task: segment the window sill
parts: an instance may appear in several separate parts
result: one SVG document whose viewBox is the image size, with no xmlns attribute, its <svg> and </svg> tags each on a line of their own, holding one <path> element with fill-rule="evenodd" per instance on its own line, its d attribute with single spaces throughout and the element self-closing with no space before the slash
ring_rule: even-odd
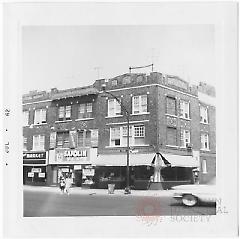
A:
<svg viewBox="0 0 240 239">
<path fill-rule="evenodd" d="M 181 119 L 191 121 L 191 119 L 189 118 L 179 117 L 179 119 Z"/>
<path fill-rule="evenodd" d="M 173 145 L 166 145 L 166 147 L 173 148 L 179 148 L 179 146 Z"/>
<path fill-rule="evenodd" d="M 210 152 L 210 149 L 200 149 L 200 151 Z"/>
<path fill-rule="evenodd" d="M 105 146 L 105 148 L 127 148 L 126 144 L 125 146 Z M 151 146 L 148 144 L 144 144 L 146 145 L 131 145 L 128 147 L 147 147 Z"/>
<path fill-rule="evenodd" d="M 55 123 L 60 123 L 71 122 L 73 120 L 66 120 L 62 121 L 55 121 Z"/>
<path fill-rule="evenodd" d="M 89 120 L 93 120 L 95 118 L 83 118 L 81 119 L 77 119 L 74 121 L 82 121 Z"/>
<path fill-rule="evenodd" d="M 34 126 L 47 125 L 47 123 L 41 123 L 37 124 L 33 124 L 33 126 Z"/>
<path fill-rule="evenodd" d="M 118 115 L 114 116 L 108 116 L 104 117 L 107 119 L 108 118 L 114 118 L 123 117 L 123 115 Z"/>
<path fill-rule="evenodd" d="M 203 122 L 202 122 L 199 123 L 206 125 L 209 125 L 208 121 L 207 123 Z"/>
<path fill-rule="evenodd" d="M 178 116 L 177 115 L 165 114 L 167 116 L 178 118 Z"/>
<path fill-rule="evenodd" d="M 149 112 L 144 112 L 142 113 L 130 114 L 132 116 L 145 115 L 149 115 L 151 113 Z"/>
</svg>

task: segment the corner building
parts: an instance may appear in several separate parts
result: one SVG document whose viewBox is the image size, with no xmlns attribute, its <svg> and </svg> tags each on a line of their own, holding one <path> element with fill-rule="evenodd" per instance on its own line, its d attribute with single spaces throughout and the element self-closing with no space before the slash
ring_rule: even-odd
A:
<svg viewBox="0 0 240 239">
<path fill-rule="evenodd" d="M 53 89 L 49 92 L 31 92 L 23 97 L 23 105 L 25 124 L 23 131 L 24 139 L 24 154 L 29 155 L 33 152 L 37 153 L 46 152 L 45 165 L 32 164 L 24 162 L 24 183 L 38 184 L 40 182 L 47 185 L 57 185 L 60 175 L 71 174 L 75 186 L 105 188 L 110 183 L 114 183 L 117 188 L 124 188 L 126 184 L 126 170 L 127 158 L 126 154 L 127 138 L 127 121 L 124 106 L 130 114 L 130 132 L 129 136 L 130 146 L 130 184 L 133 189 L 166 189 L 173 185 L 193 183 L 206 182 L 215 176 L 216 155 L 215 148 L 215 108 L 206 104 L 204 100 L 199 100 L 199 87 L 190 85 L 179 77 L 166 75 L 157 72 L 153 72 L 148 75 L 144 74 L 126 74 L 109 79 L 99 79 L 91 86 L 62 90 Z M 106 83 L 106 92 L 102 91 L 102 85 Z M 36 119 L 41 118 L 40 123 L 37 123 Z M 33 163 L 37 162 L 37 158 L 33 158 Z M 203 93 L 208 96 L 208 91 Z"/>
</svg>

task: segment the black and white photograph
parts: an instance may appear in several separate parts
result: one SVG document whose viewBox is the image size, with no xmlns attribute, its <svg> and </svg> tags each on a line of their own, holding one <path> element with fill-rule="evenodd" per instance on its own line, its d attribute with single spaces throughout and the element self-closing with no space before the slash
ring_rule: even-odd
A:
<svg viewBox="0 0 240 239">
<path fill-rule="evenodd" d="M 3 170 L 5 234 L 15 237 L 26 235 L 31 237 L 36 235 L 34 231 L 38 225 L 37 235 L 41 237 L 61 236 L 67 237 L 111 237 L 184 236 L 237 236 L 238 206 L 237 131 L 237 4 L 231 3 L 96 3 L 31 3 L 5 4 L 4 9 L 6 23 L 4 27 L 4 40 L 5 60 L 3 88 L 4 92 L 4 166 Z M 17 215 L 17 221 L 11 222 L 13 215 Z M 14 233 L 12 227 L 18 228 Z"/>
</svg>

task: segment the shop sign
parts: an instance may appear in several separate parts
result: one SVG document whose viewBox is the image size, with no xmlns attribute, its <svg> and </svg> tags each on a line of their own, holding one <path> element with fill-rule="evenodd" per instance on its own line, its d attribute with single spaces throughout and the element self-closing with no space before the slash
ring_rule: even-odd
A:
<svg viewBox="0 0 240 239">
<path fill-rule="evenodd" d="M 29 178 L 34 177 L 34 173 L 32 172 L 28 172 L 28 177 L 31 177 Z"/>
<path fill-rule="evenodd" d="M 41 173 L 41 168 L 32 168 L 31 172 L 34 173 Z"/>
<path fill-rule="evenodd" d="M 94 169 L 86 168 L 84 169 L 83 170 L 83 175 L 86 176 L 94 176 L 95 170 Z"/>
<path fill-rule="evenodd" d="M 45 173 L 39 173 L 39 178 L 45 178 Z"/>
<path fill-rule="evenodd" d="M 24 152 L 23 155 L 23 159 L 46 159 L 46 152 Z"/>
<path fill-rule="evenodd" d="M 81 170 L 82 168 L 82 166 L 80 165 L 74 165 L 74 170 Z"/>
<path fill-rule="evenodd" d="M 49 164 L 91 164 L 90 161 L 90 148 L 79 148 L 77 149 L 55 149 L 54 151 L 50 151 L 49 154 Z"/>
</svg>

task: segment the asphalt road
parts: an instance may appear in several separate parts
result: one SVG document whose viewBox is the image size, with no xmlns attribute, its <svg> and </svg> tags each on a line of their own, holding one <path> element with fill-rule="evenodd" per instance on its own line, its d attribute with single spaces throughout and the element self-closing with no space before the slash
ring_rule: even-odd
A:
<svg viewBox="0 0 240 239">
<path fill-rule="evenodd" d="M 24 190 L 24 217 L 40 217 L 63 216 L 150 216 L 157 215 L 162 216 L 185 215 L 216 215 L 216 208 L 208 205 L 202 206 L 198 206 L 191 208 L 184 206 L 168 196 L 155 197 L 127 195 L 99 195 L 95 194 L 89 195 L 72 194 L 68 195 L 55 192 L 33 191 L 28 191 Z"/>
</svg>

